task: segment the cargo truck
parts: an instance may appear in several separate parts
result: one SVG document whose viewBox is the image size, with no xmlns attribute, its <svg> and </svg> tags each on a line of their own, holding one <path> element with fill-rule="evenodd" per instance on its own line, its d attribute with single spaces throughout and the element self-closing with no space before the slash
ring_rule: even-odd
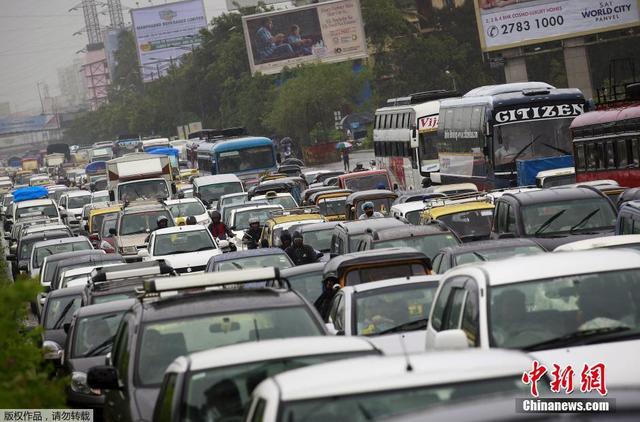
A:
<svg viewBox="0 0 640 422">
<path fill-rule="evenodd" d="M 170 198 L 175 194 L 176 190 L 172 177 L 171 166 L 169 159 L 166 155 L 155 155 L 144 153 L 133 153 L 107 162 L 107 187 L 111 201 L 131 202 L 143 200 L 166 199 Z"/>
</svg>

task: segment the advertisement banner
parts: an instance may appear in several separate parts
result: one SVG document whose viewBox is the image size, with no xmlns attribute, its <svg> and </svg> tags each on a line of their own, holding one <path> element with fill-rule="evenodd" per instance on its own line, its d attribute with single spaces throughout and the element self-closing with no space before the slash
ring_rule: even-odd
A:
<svg viewBox="0 0 640 422">
<path fill-rule="evenodd" d="M 478 27 L 483 51 L 491 51 L 579 36 L 640 25 L 640 0 L 475 0 Z"/>
<path fill-rule="evenodd" d="M 243 26 L 250 65 L 252 73 L 275 74 L 281 72 L 284 67 L 290 67 L 311 62 L 336 62 L 364 58 L 368 55 L 360 8 L 358 0 L 339 0 L 294 8 L 284 11 L 271 12 L 243 17 Z"/>
<path fill-rule="evenodd" d="M 192 51 L 200 42 L 199 31 L 207 27 L 207 21 L 202 0 L 189 0 L 130 10 L 136 40 L 137 48 L 143 81 L 147 82 L 164 75 L 171 65 L 178 65 L 181 56 Z"/>
</svg>

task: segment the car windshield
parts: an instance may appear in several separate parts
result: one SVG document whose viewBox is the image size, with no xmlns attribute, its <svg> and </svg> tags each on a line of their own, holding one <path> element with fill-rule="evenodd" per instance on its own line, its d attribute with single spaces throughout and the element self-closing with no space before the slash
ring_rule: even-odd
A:
<svg viewBox="0 0 640 422">
<path fill-rule="evenodd" d="M 133 284 L 128 291 L 107 294 L 93 295 L 91 299 L 93 304 L 99 304 L 111 302 L 133 298 L 135 298 L 137 294 L 135 290 L 138 287 L 142 287 L 142 285 L 137 286 Z"/>
<path fill-rule="evenodd" d="M 196 201 L 191 202 L 187 202 L 168 205 L 169 210 L 174 217 L 184 217 L 201 215 L 206 213 L 206 211 L 201 203 Z"/>
<path fill-rule="evenodd" d="M 303 295 L 310 303 L 314 303 L 322 293 L 322 281 L 323 271 L 319 269 L 319 271 L 304 273 L 296 275 L 288 276 L 287 279 L 290 283 L 292 288 L 293 289 Z"/>
<path fill-rule="evenodd" d="M 123 315 L 124 311 L 114 312 L 114 313 L 85 317 L 78 320 L 74 333 L 73 345 L 73 357 L 77 358 L 80 357 L 101 356 L 105 355 L 111 351 L 113 340 Z"/>
<path fill-rule="evenodd" d="M 102 237 L 106 237 L 110 236 L 109 230 L 112 228 L 116 228 L 117 223 L 117 219 L 115 218 L 105 218 L 102 223 L 100 227 L 100 236 Z"/>
<path fill-rule="evenodd" d="M 3 198 L 3 200 L 2 205 L 6 207 L 7 206 L 13 201 L 13 196 L 11 195 L 5 195 Z"/>
<path fill-rule="evenodd" d="M 120 201 L 152 200 L 155 200 L 161 198 L 165 199 L 170 197 L 167 187 L 166 181 L 163 179 L 150 180 L 138 181 L 127 183 L 117 185 L 118 197 Z"/>
<path fill-rule="evenodd" d="M 16 208 L 16 218 L 20 218 L 26 214 L 34 213 L 43 215 L 47 217 L 56 218 L 58 217 L 58 210 L 54 204 L 48 204 L 44 205 L 26 207 Z"/>
<path fill-rule="evenodd" d="M 216 271 L 239 270 L 252 268 L 275 267 L 282 269 L 289 268 L 293 266 L 290 260 L 286 254 L 282 253 L 280 254 L 276 254 L 260 256 L 255 256 L 243 258 L 238 258 L 228 261 L 224 261 L 216 264 Z"/>
<path fill-rule="evenodd" d="M 79 294 L 76 296 L 66 296 L 51 298 L 47 298 L 47 308 L 44 320 L 44 330 L 62 329 L 64 324 L 70 322 L 76 309 L 80 308 L 81 302 L 81 298 Z"/>
<path fill-rule="evenodd" d="M 276 166 L 275 159 L 272 146 L 257 146 L 259 147 L 247 148 L 240 150 L 222 152 L 218 153 L 218 158 L 217 168 L 219 174 L 228 173 L 234 173 L 246 171 L 272 168 Z"/>
<path fill-rule="evenodd" d="M 184 393 L 186 414 L 181 416 L 188 421 L 207 421 L 226 420 L 226 418 L 235 418 L 240 419 L 251 399 L 251 393 L 256 386 L 265 379 L 286 371 L 336 360 L 362 356 L 373 352 L 328 353 L 320 355 L 290 357 L 260 362 L 254 362 L 193 372 L 187 379 Z"/>
<path fill-rule="evenodd" d="M 238 211 L 235 212 L 235 217 L 233 225 L 236 230 L 247 230 L 249 227 L 249 219 L 254 218 L 258 218 L 262 226 L 271 217 L 270 213 L 276 210 L 281 210 L 281 207 L 272 207 L 270 208 L 260 208 Z"/>
<path fill-rule="evenodd" d="M 489 290 L 490 310 L 490 340 L 493 347 L 525 349 L 533 347 L 537 350 L 569 346 L 582 339 L 576 333 L 587 334 L 596 330 L 626 330 L 626 334 L 640 334 L 640 319 L 638 315 L 640 299 L 640 271 L 633 269 L 545 279 L 522 283 L 494 286 Z M 565 338 L 572 335 L 574 343 L 544 343 L 557 338 Z"/>
<path fill-rule="evenodd" d="M 331 243 L 333 232 L 334 234 L 333 228 L 328 229 L 311 231 L 303 231 L 304 243 L 310 245 L 315 249 L 322 252 L 326 252 L 330 251 L 331 247 Z"/>
<path fill-rule="evenodd" d="M 169 255 L 187 253 L 215 249 L 216 247 L 210 235 L 206 229 L 194 231 L 184 231 L 158 235 L 155 236 L 153 254 L 155 256 Z"/>
<path fill-rule="evenodd" d="M 349 237 L 350 252 L 351 251 L 355 251 L 357 248 L 361 240 L 365 238 L 368 235 L 365 233 L 360 233 L 362 234 L 353 235 Z"/>
<path fill-rule="evenodd" d="M 384 419 L 415 412 L 452 401 L 460 402 L 485 396 L 503 397 L 508 394 L 527 394 L 528 386 L 523 383 L 520 375 L 513 377 L 501 378 L 450 384 L 444 384 L 414 387 L 361 394 L 345 394 L 300 401 L 284 402 L 278 420 L 284 422 L 333 421 L 365 422 L 373 420 Z"/>
<path fill-rule="evenodd" d="M 431 284 L 422 283 L 403 285 L 363 292 L 356 295 L 355 305 L 356 325 L 354 335 L 370 336 L 393 332 L 422 330 L 426 329 L 426 323 L 437 286 L 435 283 Z"/>
<path fill-rule="evenodd" d="M 79 196 L 69 197 L 68 200 L 68 204 L 67 208 L 70 209 L 82 208 L 85 204 L 90 204 L 92 199 L 91 195 L 82 195 L 84 196 Z"/>
<path fill-rule="evenodd" d="M 105 202 L 109 200 L 109 196 L 108 192 L 104 191 L 100 192 L 97 192 L 92 194 L 92 198 L 91 203 Z M 106 179 L 105 182 L 106 184 Z"/>
<path fill-rule="evenodd" d="M 243 192 L 242 184 L 239 182 L 227 182 L 225 183 L 217 183 L 208 185 L 200 186 L 198 189 L 201 199 L 211 203 L 219 200 L 220 196 L 228 194 Z"/>
<path fill-rule="evenodd" d="M 93 215 L 91 218 L 91 232 L 94 233 L 98 232 L 106 216 L 111 215 L 117 215 L 117 211 L 113 211 L 115 212 L 104 213 Z"/>
<path fill-rule="evenodd" d="M 159 385 L 166 367 L 177 357 L 202 350 L 250 341 L 307 336 L 319 336 L 325 334 L 310 312 L 306 307 L 298 306 L 296 307 L 281 307 L 269 309 L 259 309 L 189 318 L 147 324 L 144 328 L 139 345 L 136 367 L 137 371 L 137 384 L 145 386 Z"/>
<path fill-rule="evenodd" d="M 52 255 L 65 252 L 71 252 L 83 250 L 87 250 L 92 249 L 91 243 L 88 241 L 83 239 L 83 240 L 76 242 L 70 242 L 51 245 L 39 247 L 34 251 L 34 263 L 36 268 L 40 268 L 43 262 L 46 257 Z"/>
<path fill-rule="evenodd" d="M 218 207 L 221 208 L 227 205 L 231 205 L 243 203 L 247 201 L 247 194 L 242 194 L 244 195 L 235 195 L 227 197 L 222 199 Z"/>
<path fill-rule="evenodd" d="M 405 213 L 404 217 L 410 224 L 415 225 L 419 225 L 420 223 L 421 216 L 422 212 L 422 210 L 414 210 L 416 211 L 412 211 Z"/>
<path fill-rule="evenodd" d="M 282 195 L 284 196 L 279 196 L 272 198 L 262 198 L 262 200 L 266 200 L 269 204 L 273 204 L 280 205 L 285 209 L 293 209 L 298 207 L 298 205 L 294 199 L 291 195 Z"/>
<path fill-rule="evenodd" d="M 364 212 L 362 209 L 362 205 L 366 202 L 372 202 L 374 207 L 374 212 L 378 212 L 386 216 L 388 215 L 391 207 L 393 203 L 394 199 L 390 197 L 390 198 L 367 199 L 366 201 L 361 201 L 356 204 L 356 217 L 360 217 Z"/>
<path fill-rule="evenodd" d="M 346 279 L 346 285 L 352 286 L 358 284 L 395 278 L 404 278 L 419 275 L 426 275 L 426 270 L 423 265 L 406 263 L 396 263 L 383 266 L 365 267 L 348 271 Z"/>
<path fill-rule="evenodd" d="M 609 201 L 605 198 L 590 198 L 567 201 L 548 203 L 544 203 L 523 207 L 522 211 L 525 234 L 532 236 L 540 236 L 569 233 L 583 231 L 612 229 L 616 221 L 616 215 Z"/>
<path fill-rule="evenodd" d="M 121 217 L 120 229 L 118 232 L 119 236 L 145 233 L 157 228 L 157 219 L 161 216 L 165 216 L 168 220 L 168 226 L 174 226 L 172 215 L 166 210 L 162 210 L 160 211 L 150 211 L 142 213 L 126 214 Z"/>
<path fill-rule="evenodd" d="M 385 189 L 390 190 L 389 182 L 388 178 L 386 174 L 365 174 L 359 177 L 350 177 L 345 179 L 345 188 L 354 191 L 354 192 L 359 191 L 367 190 L 378 189 L 382 186 Z"/>
<path fill-rule="evenodd" d="M 468 263 L 498 260 L 513 257 L 519 255 L 530 255 L 545 252 L 540 246 L 530 245 L 532 246 L 512 246 L 507 248 L 499 249 L 478 250 L 478 251 L 464 253 L 455 256 L 455 265 L 460 265 Z"/>
<path fill-rule="evenodd" d="M 417 236 L 413 236 L 400 239 L 373 242 L 372 245 L 374 249 L 397 247 L 410 247 L 422 252 L 431 259 L 433 259 L 440 249 L 451 246 L 458 246 L 458 241 L 453 234 L 449 233 L 440 234 Z"/>
<path fill-rule="evenodd" d="M 39 238 L 27 239 L 20 240 L 19 260 L 30 260 L 31 256 L 35 243 L 45 240 L 45 239 L 37 237 Z M 50 240 L 58 238 L 64 238 L 69 237 L 68 233 L 60 232 L 54 233 L 48 233 L 47 240 Z"/>
<path fill-rule="evenodd" d="M 466 239 L 475 240 L 488 239 L 491 231 L 491 227 L 493 219 L 493 209 L 483 209 L 477 210 L 465 211 L 441 216 L 437 219 L 443 222 L 457 234 L 463 241 Z"/>
<path fill-rule="evenodd" d="M 345 213 L 346 197 L 341 197 L 337 198 L 324 198 L 319 200 L 317 204 L 320 210 L 320 214 L 325 215 L 344 215 Z"/>
</svg>

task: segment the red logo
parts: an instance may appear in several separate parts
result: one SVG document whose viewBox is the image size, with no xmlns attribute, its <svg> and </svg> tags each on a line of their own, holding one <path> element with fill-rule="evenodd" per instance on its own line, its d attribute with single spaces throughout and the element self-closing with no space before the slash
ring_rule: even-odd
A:
<svg viewBox="0 0 640 422">
<path fill-rule="evenodd" d="M 602 363 L 598 363 L 591 366 L 585 363 L 581 373 L 580 382 L 580 391 L 584 393 L 596 391 L 604 397 L 607 393 L 605 375 L 605 365 Z M 555 393 L 563 392 L 570 395 L 574 390 L 574 379 L 575 372 L 572 365 L 564 367 L 554 363 L 552 372 L 550 372 L 551 380 L 549 384 L 550 390 Z M 524 372 L 522 376 L 522 382 L 530 386 L 530 392 L 532 396 L 537 397 L 539 396 L 537 384 L 547 372 L 547 367 L 534 360 L 532 366 L 532 370 Z"/>
</svg>

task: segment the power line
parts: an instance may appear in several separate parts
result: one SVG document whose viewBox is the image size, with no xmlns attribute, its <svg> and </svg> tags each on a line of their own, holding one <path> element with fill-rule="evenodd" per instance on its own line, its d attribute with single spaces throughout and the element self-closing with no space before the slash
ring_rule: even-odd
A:
<svg viewBox="0 0 640 422">
<path fill-rule="evenodd" d="M 0 19 L 3 18 L 50 18 L 67 17 L 71 17 L 82 16 L 81 14 L 73 13 L 70 13 L 66 14 L 59 14 L 39 15 L 35 14 L 31 15 L 27 14 L 21 15 L 0 15 Z"/>
</svg>

